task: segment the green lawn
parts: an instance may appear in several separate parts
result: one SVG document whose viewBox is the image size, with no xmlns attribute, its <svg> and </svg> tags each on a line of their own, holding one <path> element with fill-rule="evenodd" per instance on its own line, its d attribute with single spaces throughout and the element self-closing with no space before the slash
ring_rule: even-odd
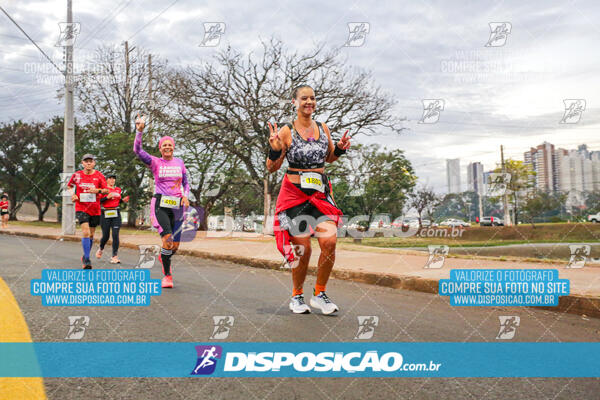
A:
<svg viewBox="0 0 600 400">
<path fill-rule="evenodd" d="M 600 224 L 586 223 L 546 223 L 536 225 L 534 229 L 531 225 L 524 225 L 500 227 L 481 227 L 477 226 L 465 228 L 460 234 L 452 238 L 451 230 L 446 228 L 432 228 L 435 235 L 445 231 L 446 236 L 420 237 L 415 235 L 408 237 L 375 237 L 362 239 L 361 245 L 390 248 L 395 247 L 425 247 L 429 245 L 441 244 L 465 247 L 477 247 L 481 246 L 490 247 L 514 244 L 537 243 L 563 243 L 600 242 Z M 343 243 L 352 243 L 354 238 L 349 237 L 339 239 Z"/>
</svg>

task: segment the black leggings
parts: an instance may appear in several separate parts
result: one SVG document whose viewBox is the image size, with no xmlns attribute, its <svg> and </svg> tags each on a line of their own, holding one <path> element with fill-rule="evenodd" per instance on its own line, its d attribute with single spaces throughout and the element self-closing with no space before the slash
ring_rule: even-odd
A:
<svg viewBox="0 0 600 400">
<path fill-rule="evenodd" d="M 112 255 L 117 256 L 119 245 L 119 232 L 122 222 L 121 217 L 120 210 L 117 210 L 117 217 L 106 218 L 103 209 L 101 219 L 102 237 L 100 243 L 100 249 L 104 250 L 104 247 L 108 241 L 110 234 L 112 228 Z"/>
</svg>

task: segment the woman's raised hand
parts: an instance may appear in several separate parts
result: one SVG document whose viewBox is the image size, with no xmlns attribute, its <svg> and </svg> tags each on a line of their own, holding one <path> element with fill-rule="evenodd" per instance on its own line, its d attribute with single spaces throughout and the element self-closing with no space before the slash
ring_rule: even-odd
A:
<svg viewBox="0 0 600 400">
<path fill-rule="evenodd" d="M 282 150 L 283 146 L 283 144 L 278 134 L 278 130 L 277 123 L 271 124 L 269 121 L 268 124 L 270 132 L 269 143 L 273 150 L 278 151 Z"/>
<path fill-rule="evenodd" d="M 145 127 L 145 116 L 140 117 L 140 116 L 139 112 L 135 121 L 136 131 L 139 132 L 143 132 L 143 131 Z"/>
<path fill-rule="evenodd" d="M 347 136 L 347 135 L 349 131 L 347 129 L 337 144 L 338 147 L 343 150 L 347 150 L 350 146 L 350 137 Z"/>
</svg>

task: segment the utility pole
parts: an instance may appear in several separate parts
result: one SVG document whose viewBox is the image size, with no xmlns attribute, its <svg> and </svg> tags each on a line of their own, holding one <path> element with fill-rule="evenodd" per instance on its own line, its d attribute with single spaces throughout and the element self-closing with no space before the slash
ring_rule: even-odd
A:
<svg viewBox="0 0 600 400">
<path fill-rule="evenodd" d="M 152 82 L 152 55 L 148 53 L 148 100 L 146 106 L 148 112 L 147 119 L 147 130 L 149 137 L 150 142 L 154 145 L 155 141 L 154 135 L 152 127 L 152 111 L 154 106 L 154 102 Z M 151 193 L 154 193 L 154 180 L 150 178 L 150 184 L 149 186 Z"/>
<path fill-rule="evenodd" d="M 154 105 L 154 101 L 152 83 L 152 55 L 148 53 L 148 100 L 145 108 L 146 108 L 148 112 L 147 119 L 147 130 L 149 138 L 150 143 L 154 145 L 155 141 L 154 135 L 152 127 L 152 112 Z M 150 218 L 151 210 L 150 205 L 146 206 L 145 219 L 145 225 L 151 225 L 151 216 Z M 151 174 L 149 176 L 149 191 L 153 196 L 155 189 L 154 184 L 154 180 Z"/>
<path fill-rule="evenodd" d="M 125 63 L 125 75 L 126 73 L 125 80 L 125 107 L 126 111 L 130 106 L 131 104 L 130 81 L 130 73 L 129 54 L 129 50 L 128 41 L 124 42 L 125 53 L 124 51 Z M 132 116 L 127 116 L 128 120 Z M 129 127 L 126 128 L 129 129 Z"/>
<path fill-rule="evenodd" d="M 512 225 L 510 215 L 508 208 L 508 199 L 507 188 L 504 192 L 503 197 L 504 220 L 504 225 L 506 226 L 510 226 Z M 503 177 L 504 179 L 506 173 L 506 169 L 503 152 L 503 145 L 501 145 L 501 161 Z M 504 184 L 508 185 L 508 182 L 504 182 Z"/>
<path fill-rule="evenodd" d="M 484 215 L 483 210 L 483 203 L 482 199 L 483 195 L 483 187 L 478 187 L 478 191 L 477 195 L 478 199 L 479 217 L 479 222 L 480 224 Z"/>
<path fill-rule="evenodd" d="M 65 106 L 64 127 L 63 150 L 63 178 L 65 183 L 75 171 L 75 164 L 74 121 L 74 116 L 73 91 L 74 87 L 73 76 L 73 39 L 72 0 L 67 0 L 67 41 L 65 63 Z M 65 189 L 62 198 L 62 221 L 61 226 L 62 230 L 62 234 L 75 234 L 75 217 L 74 204 L 71 200 L 71 197 Z"/>
</svg>

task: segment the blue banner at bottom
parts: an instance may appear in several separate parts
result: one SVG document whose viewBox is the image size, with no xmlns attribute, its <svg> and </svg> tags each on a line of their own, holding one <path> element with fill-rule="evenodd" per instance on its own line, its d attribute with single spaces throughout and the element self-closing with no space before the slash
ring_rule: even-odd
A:
<svg viewBox="0 0 600 400">
<path fill-rule="evenodd" d="M 345 342 L 328 343 L 314 342 L 241 343 L 237 342 L 201 343 L 124 343 L 104 342 L 62 343 L 0 343 L 0 377 L 260 377 L 596 377 L 600 376 L 598 365 L 600 343 L 428 343 L 380 342 L 367 343 Z"/>
</svg>

